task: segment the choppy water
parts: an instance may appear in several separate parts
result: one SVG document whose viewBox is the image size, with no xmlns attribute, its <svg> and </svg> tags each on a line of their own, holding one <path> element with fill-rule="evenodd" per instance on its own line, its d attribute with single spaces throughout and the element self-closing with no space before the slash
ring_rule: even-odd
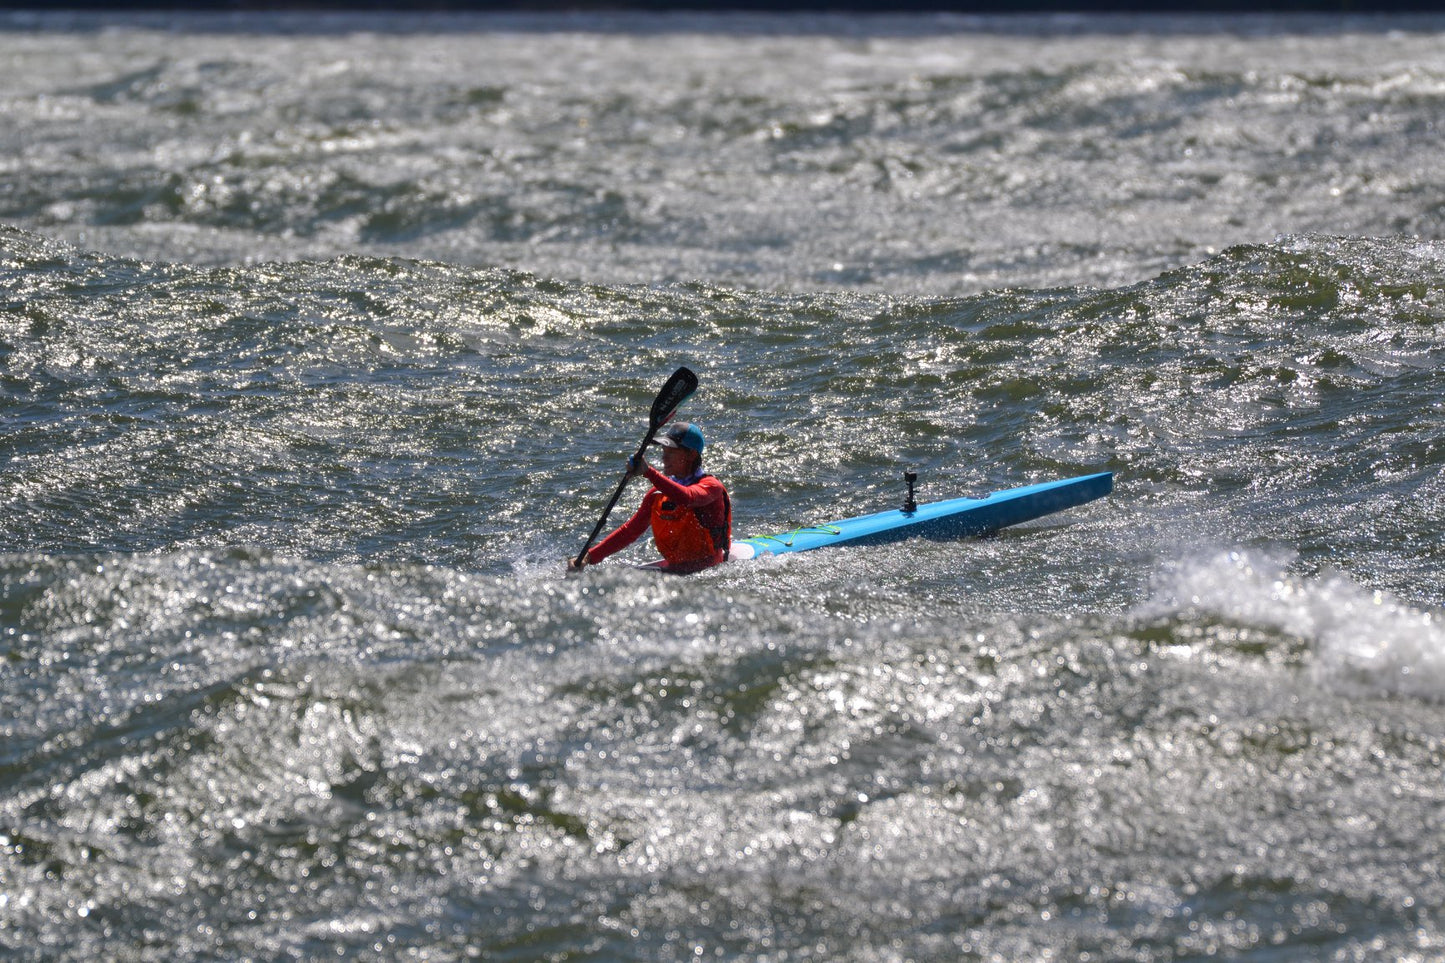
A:
<svg viewBox="0 0 1445 963">
<path fill-rule="evenodd" d="M 63 20 L 11 15 L 0 35 L 0 438 L 0 954 L 23 958 L 970 959 L 1445 958 L 1445 596 L 1440 575 L 1445 504 L 1445 246 L 1441 246 L 1442 22 L 570 19 L 554 30 L 523 20 Z M 667 581 L 616 563 L 561 579 L 640 436 L 653 392 L 679 363 L 703 378 L 687 412 L 706 426 L 744 534 L 892 506 L 911 466 L 931 499 L 1107 468 L 1119 476 L 1112 498 L 978 542 L 919 543 L 776 558 Z"/>
</svg>

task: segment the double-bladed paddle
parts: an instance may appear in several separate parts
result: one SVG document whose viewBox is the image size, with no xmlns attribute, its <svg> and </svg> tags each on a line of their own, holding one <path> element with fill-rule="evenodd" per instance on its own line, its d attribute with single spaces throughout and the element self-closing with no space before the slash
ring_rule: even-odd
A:
<svg viewBox="0 0 1445 963">
<path fill-rule="evenodd" d="M 637 452 L 636 461 L 641 462 L 645 456 L 647 447 L 652 441 L 658 430 L 674 416 L 677 410 L 698 387 L 698 377 L 686 367 L 680 367 L 671 376 L 661 389 L 652 404 L 649 419 L 649 428 Z M 595 527 L 573 562 L 574 567 L 582 565 L 586 553 L 604 526 L 610 513 L 615 506 L 632 475 L 629 470 L 624 475 Z"/>
</svg>

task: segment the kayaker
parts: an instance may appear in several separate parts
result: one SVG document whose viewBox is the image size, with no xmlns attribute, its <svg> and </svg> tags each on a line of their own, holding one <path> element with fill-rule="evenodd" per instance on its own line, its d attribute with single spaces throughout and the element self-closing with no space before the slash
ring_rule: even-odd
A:
<svg viewBox="0 0 1445 963">
<path fill-rule="evenodd" d="M 731 507 L 727 491 L 718 479 L 702 470 L 705 441 L 702 431 L 695 424 L 680 422 L 663 428 L 651 443 L 662 448 L 663 467 L 661 471 L 632 455 L 628 460 L 628 477 L 645 476 L 652 485 L 633 516 L 585 553 L 581 565 L 597 563 L 637 541 L 650 527 L 667 571 L 678 573 L 695 572 L 726 560 L 731 542 Z M 580 568 L 576 559 L 568 559 L 569 570 Z"/>
</svg>

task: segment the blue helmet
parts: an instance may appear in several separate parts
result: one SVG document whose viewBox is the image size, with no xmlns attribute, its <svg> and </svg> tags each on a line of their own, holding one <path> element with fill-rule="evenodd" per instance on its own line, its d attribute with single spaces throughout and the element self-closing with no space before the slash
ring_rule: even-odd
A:
<svg viewBox="0 0 1445 963">
<path fill-rule="evenodd" d="M 705 445 L 703 433 L 696 425 L 686 422 L 679 422 L 668 426 L 660 432 L 653 440 L 653 444 L 667 448 L 684 448 L 702 455 Z"/>
</svg>

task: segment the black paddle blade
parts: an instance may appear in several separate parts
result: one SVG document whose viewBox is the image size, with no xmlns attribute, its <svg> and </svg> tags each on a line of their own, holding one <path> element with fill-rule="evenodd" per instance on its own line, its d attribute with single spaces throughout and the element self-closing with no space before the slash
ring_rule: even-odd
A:
<svg viewBox="0 0 1445 963">
<path fill-rule="evenodd" d="M 698 387 L 698 378 L 691 370 L 684 366 L 677 369 L 661 389 L 653 403 L 650 415 L 650 426 L 655 429 L 666 423 L 675 412 Z"/>
</svg>

